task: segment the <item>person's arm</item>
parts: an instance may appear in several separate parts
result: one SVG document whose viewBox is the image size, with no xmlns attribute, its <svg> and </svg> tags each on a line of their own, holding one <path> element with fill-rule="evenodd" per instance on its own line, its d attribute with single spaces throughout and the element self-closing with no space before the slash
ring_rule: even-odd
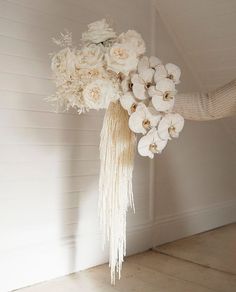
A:
<svg viewBox="0 0 236 292">
<path fill-rule="evenodd" d="M 236 79 L 217 89 L 207 93 L 191 93 L 177 94 L 175 101 L 174 111 L 180 113 L 185 119 L 199 121 L 204 121 L 218 119 L 232 116 L 236 114 Z"/>
</svg>

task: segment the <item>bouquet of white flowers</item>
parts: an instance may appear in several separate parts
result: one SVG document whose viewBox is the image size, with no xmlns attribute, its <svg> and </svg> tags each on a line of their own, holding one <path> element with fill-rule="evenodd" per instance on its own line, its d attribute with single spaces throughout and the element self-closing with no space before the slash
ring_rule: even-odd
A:
<svg viewBox="0 0 236 292">
<path fill-rule="evenodd" d="M 57 91 L 51 100 L 56 101 L 59 106 L 67 109 L 71 107 L 76 108 L 79 113 L 83 113 L 91 109 L 107 109 L 101 134 L 101 143 L 100 147 L 101 167 L 99 188 L 100 196 L 99 203 L 100 211 L 100 217 L 105 236 L 111 241 L 110 261 L 112 281 L 114 283 L 116 269 L 120 273 L 125 251 L 126 221 L 126 211 L 129 206 L 133 207 L 132 177 L 134 148 L 136 142 L 135 135 L 139 133 L 143 135 L 138 144 L 138 151 L 140 155 L 153 158 L 155 153 L 161 153 L 169 140 L 178 136 L 184 125 L 184 118 L 177 113 L 172 112 L 177 91 L 175 87 L 180 81 L 181 70 L 175 65 L 170 63 L 164 65 L 159 58 L 153 56 L 149 57 L 145 56 L 145 43 L 140 34 L 134 30 L 130 30 L 117 36 L 116 32 L 111 28 L 105 19 L 87 25 L 89 30 L 82 34 L 82 45 L 80 49 L 73 47 L 71 34 L 61 34 L 61 38 L 54 41 L 63 48 L 53 56 L 51 67 L 54 74 Z"/>
</svg>

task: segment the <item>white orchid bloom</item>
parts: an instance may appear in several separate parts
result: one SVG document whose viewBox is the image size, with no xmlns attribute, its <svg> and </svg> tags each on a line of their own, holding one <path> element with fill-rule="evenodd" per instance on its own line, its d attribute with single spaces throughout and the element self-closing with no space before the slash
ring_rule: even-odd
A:
<svg viewBox="0 0 236 292">
<path fill-rule="evenodd" d="M 127 92 L 122 96 L 120 98 L 120 102 L 123 108 L 128 111 L 129 116 L 130 115 L 135 112 L 137 107 L 139 103 L 134 97 L 135 96 L 131 93 L 133 92 Z"/>
<path fill-rule="evenodd" d="M 153 56 L 149 58 L 145 56 L 140 59 L 140 60 L 138 64 L 138 74 L 133 75 L 131 81 L 133 85 L 132 88 L 134 94 L 137 99 L 143 100 L 149 98 L 148 92 L 148 88 L 152 85 L 153 81 L 153 76 L 155 72 L 154 68 L 160 64 L 161 64 L 161 62 L 159 58 Z"/>
<path fill-rule="evenodd" d="M 149 91 L 149 94 L 152 98 L 152 103 L 156 110 L 161 112 L 165 112 L 173 108 L 174 102 L 174 97 L 176 93 L 175 85 L 173 81 L 169 79 L 165 78 L 158 81 L 155 87 L 153 86 L 150 87 L 148 93 Z"/>
<path fill-rule="evenodd" d="M 150 69 L 150 68 L 154 69 L 158 66 L 162 64 L 162 61 L 158 58 L 154 56 L 149 57 L 145 56 L 141 58 L 138 64 L 138 73 L 140 73 L 146 70 L 146 69 Z"/>
<path fill-rule="evenodd" d="M 181 71 L 179 67 L 171 63 L 169 63 L 165 65 L 165 66 L 161 64 L 159 65 L 155 68 L 154 81 L 157 83 L 160 79 L 164 78 L 168 78 L 172 80 L 175 84 L 179 84 L 180 82 Z"/>
<path fill-rule="evenodd" d="M 131 80 L 132 84 L 132 90 L 136 98 L 140 100 L 144 100 L 148 98 L 149 97 L 148 92 L 148 88 L 150 83 L 151 84 L 154 72 L 154 70 L 152 69 L 146 69 L 146 70 L 141 73 L 141 74 L 134 74 Z"/>
<path fill-rule="evenodd" d="M 160 120 L 163 115 L 152 106 L 152 104 L 149 104 L 148 109 L 151 114 L 155 116 L 159 116 L 160 118 Z"/>
<path fill-rule="evenodd" d="M 131 77 L 129 76 L 127 77 L 125 77 L 121 82 L 121 86 L 123 93 L 131 92 L 132 90 L 132 86 Z"/>
<path fill-rule="evenodd" d="M 184 119 L 180 114 L 176 113 L 171 113 L 164 116 L 159 123 L 158 127 L 158 131 L 159 135 L 161 138 L 167 140 L 165 139 L 177 138 L 182 130 L 184 125 Z"/>
<path fill-rule="evenodd" d="M 141 138 L 138 144 L 138 151 L 141 156 L 147 156 L 151 158 L 152 159 L 153 158 L 155 153 L 156 153 L 160 154 L 167 144 L 168 140 L 162 140 L 159 136 L 157 131 L 156 128 L 152 128 L 145 136 Z"/>
<path fill-rule="evenodd" d="M 146 134 L 147 131 L 153 127 L 155 127 L 160 119 L 161 118 L 160 115 L 156 115 L 156 116 L 151 114 L 148 109 L 143 103 L 139 103 L 137 107 L 135 112 L 131 114 L 131 115 L 129 119 L 129 127 L 133 132 L 138 133 Z"/>
</svg>

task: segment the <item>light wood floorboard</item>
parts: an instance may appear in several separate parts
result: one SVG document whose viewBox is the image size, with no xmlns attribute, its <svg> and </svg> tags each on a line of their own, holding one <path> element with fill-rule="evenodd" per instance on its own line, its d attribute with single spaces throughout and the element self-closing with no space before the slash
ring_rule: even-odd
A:
<svg viewBox="0 0 236 292">
<path fill-rule="evenodd" d="M 121 280 L 117 280 L 115 287 L 110 285 L 110 275 L 108 265 L 102 265 L 68 276 L 19 290 L 19 292 L 106 292 L 120 291 L 125 292 L 209 292 L 213 291 L 218 292 L 236 292 L 236 224 L 232 224 L 221 228 L 183 239 L 155 248 L 155 250 L 128 257 L 124 263 Z"/>
</svg>

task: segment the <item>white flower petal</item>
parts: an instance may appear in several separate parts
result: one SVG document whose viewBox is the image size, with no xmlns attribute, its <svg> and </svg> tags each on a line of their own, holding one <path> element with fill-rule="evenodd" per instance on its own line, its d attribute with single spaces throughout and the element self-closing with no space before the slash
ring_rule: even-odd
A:
<svg viewBox="0 0 236 292">
<path fill-rule="evenodd" d="M 112 39 L 116 37 L 116 33 L 113 30 L 109 25 L 106 20 L 107 19 L 103 19 L 89 24 L 88 27 L 88 31 L 84 32 L 82 35 L 82 41 L 86 43 L 95 43 L 95 44 L 106 41 L 107 40 Z"/>
<path fill-rule="evenodd" d="M 141 156 L 148 156 L 151 158 L 153 158 L 154 157 L 154 153 L 161 153 L 167 144 L 167 140 L 162 140 L 158 135 L 156 128 L 152 128 L 147 134 L 147 135 L 141 138 L 138 144 L 138 151 Z"/>
<path fill-rule="evenodd" d="M 143 127 L 143 121 L 145 117 L 140 111 L 135 111 L 137 112 L 132 113 L 129 119 L 129 128 L 135 133 L 140 133 L 144 134 L 148 131 Z"/>
<path fill-rule="evenodd" d="M 173 123 L 175 127 L 178 132 L 181 132 L 184 126 L 184 119 L 180 114 L 176 113 L 171 115 L 173 116 Z"/>
<path fill-rule="evenodd" d="M 139 33 L 134 30 L 128 30 L 127 32 L 123 33 L 118 37 L 118 41 L 122 43 L 130 43 L 128 44 L 132 47 L 132 51 L 138 56 L 139 56 L 145 53 L 146 48 L 145 47 L 145 43 L 142 37 Z"/>
<path fill-rule="evenodd" d="M 160 64 L 162 65 L 158 65 L 155 69 L 154 80 L 156 84 L 159 80 L 160 80 L 167 77 L 167 73 L 168 74 L 166 69 L 164 65 Z"/>
<path fill-rule="evenodd" d="M 155 86 L 150 86 L 148 90 L 148 94 L 151 96 L 155 95 L 159 92 L 157 91 Z"/>
<path fill-rule="evenodd" d="M 51 64 L 51 68 L 55 75 L 57 75 L 64 74 L 69 76 L 74 74 L 76 67 L 76 61 L 77 63 L 76 55 L 75 51 L 70 49 L 71 48 L 66 48 L 64 49 L 63 49 L 53 56 Z"/>
<path fill-rule="evenodd" d="M 91 45 L 83 47 L 77 54 L 77 67 L 86 69 L 91 68 L 100 67 L 104 65 L 104 54 L 103 47 L 104 46 L 100 45 L 91 44 Z"/>
<path fill-rule="evenodd" d="M 162 116 L 158 113 L 156 113 L 156 111 L 153 107 L 149 107 L 147 108 L 148 114 L 148 118 L 150 121 L 152 127 L 158 126 L 157 125 L 160 120 Z"/>
<path fill-rule="evenodd" d="M 153 116 L 148 119 L 150 119 L 150 123 L 151 127 L 156 127 L 161 117 L 159 116 Z"/>
<path fill-rule="evenodd" d="M 166 92 L 170 92 L 174 94 L 176 93 L 175 86 L 174 82 L 172 80 L 165 78 L 160 80 L 159 80 L 156 85 L 156 89 L 159 91 L 160 91 L 164 93 Z"/>
<path fill-rule="evenodd" d="M 165 64 L 167 65 L 165 66 L 168 73 L 169 78 L 171 78 L 174 82 L 176 84 L 180 83 L 180 81 L 181 71 L 179 67 L 174 64 L 170 63 L 167 63 L 169 64 Z"/>
<path fill-rule="evenodd" d="M 138 64 L 138 72 L 141 73 L 143 71 L 147 69 L 149 69 L 149 61 L 147 56 L 145 56 L 141 58 Z"/>
<path fill-rule="evenodd" d="M 147 108 L 145 104 L 141 102 L 142 103 L 139 103 L 137 108 L 136 111 L 141 113 L 140 114 L 140 116 L 141 114 L 144 119 L 146 115 L 147 110 L 146 112 Z"/>
<path fill-rule="evenodd" d="M 178 137 L 180 132 L 183 128 L 184 124 L 184 120 L 182 116 L 176 113 L 172 113 L 165 115 L 162 119 L 159 124 L 158 129 L 159 136 L 163 139 L 167 139 L 176 138 Z"/>
<path fill-rule="evenodd" d="M 137 107 L 135 112 L 131 115 L 129 122 L 130 129 L 136 133 L 141 133 L 145 134 L 150 128 L 156 126 L 160 118 L 158 115 L 152 115 L 144 103 L 139 103 Z"/>
<path fill-rule="evenodd" d="M 150 157 L 152 159 L 154 157 L 154 153 L 150 151 L 150 146 L 152 143 L 152 138 L 147 135 L 143 137 L 139 140 L 138 147 L 138 151 L 140 155 L 145 157 L 146 156 Z"/>
<path fill-rule="evenodd" d="M 166 116 L 162 118 L 158 126 L 158 131 L 159 135 L 161 138 L 162 139 L 167 140 L 172 138 L 170 137 L 168 129 L 169 129 L 170 125 L 166 120 L 165 117 L 166 119 Z"/>
<path fill-rule="evenodd" d="M 151 83 L 153 78 L 154 72 L 154 70 L 152 69 L 147 69 L 141 72 L 140 73 L 139 75 L 143 80 L 146 84 L 149 83 Z"/>
<path fill-rule="evenodd" d="M 133 84 L 136 83 L 144 84 L 144 82 L 141 77 L 137 74 L 134 74 L 131 79 L 131 81 Z"/>
<path fill-rule="evenodd" d="M 148 97 L 146 91 L 145 85 L 144 84 L 134 83 L 132 89 L 134 94 L 136 98 L 140 100 L 144 100 Z"/>
<path fill-rule="evenodd" d="M 162 64 L 162 61 L 158 58 L 154 56 L 151 56 L 149 59 L 149 63 L 151 68 L 155 68 L 157 66 Z"/>
<path fill-rule="evenodd" d="M 130 91 L 130 85 L 131 81 L 130 78 L 124 78 L 126 79 L 122 80 L 121 85 L 122 91 L 125 93 L 129 91 Z"/>
<path fill-rule="evenodd" d="M 159 121 L 161 117 L 161 115 L 160 114 L 156 114 L 156 111 L 154 114 L 154 108 L 150 107 L 146 107 L 146 105 L 144 104 L 140 104 L 137 109 L 138 110 L 142 109 L 142 110 L 145 114 L 145 119 L 149 121 L 151 127 L 155 127 Z"/>
<path fill-rule="evenodd" d="M 97 109 L 107 108 L 111 102 L 116 100 L 120 97 L 117 88 L 114 87 L 112 82 L 110 80 L 96 79 L 96 80 L 91 82 L 87 84 L 83 91 L 83 95 L 86 105 L 86 107 L 90 109 L 94 109 L 99 110 Z"/>
<path fill-rule="evenodd" d="M 158 138 L 160 139 L 156 139 L 155 142 L 156 146 L 157 144 L 158 153 L 160 154 L 166 146 L 168 141 L 167 139 L 165 140 Z"/>
<path fill-rule="evenodd" d="M 133 53 L 132 46 L 131 46 L 127 43 L 123 44 L 115 43 L 107 51 L 105 55 L 105 59 L 107 63 L 107 69 L 111 70 L 117 73 L 122 73 L 126 76 L 128 76 L 130 72 L 136 70 L 137 68 L 138 60 L 137 55 Z"/>
<path fill-rule="evenodd" d="M 154 116 L 158 116 L 159 120 L 161 119 L 162 115 L 161 116 L 160 112 L 157 111 L 152 105 L 151 103 L 148 107 L 149 112 Z"/>
<path fill-rule="evenodd" d="M 151 137 L 152 137 L 152 143 L 155 143 L 157 147 L 158 153 L 161 153 L 164 148 L 166 147 L 168 140 L 164 140 L 159 137 L 158 132 L 156 128 L 152 128 L 148 133 L 147 135 Z"/>
<path fill-rule="evenodd" d="M 120 97 L 120 102 L 123 108 L 128 111 L 129 115 L 130 114 L 135 111 L 138 105 L 138 103 L 135 99 L 132 93 L 131 92 L 127 92 L 127 93 Z"/>
<path fill-rule="evenodd" d="M 159 111 L 164 112 L 169 110 L 173 108 L 174 104 L 174 98 L 169 100 L 165 100 L 163 99 L 163 95 L 154 95 L 152 98 L 152 103 L 156 110 Z"/>
</svg>

